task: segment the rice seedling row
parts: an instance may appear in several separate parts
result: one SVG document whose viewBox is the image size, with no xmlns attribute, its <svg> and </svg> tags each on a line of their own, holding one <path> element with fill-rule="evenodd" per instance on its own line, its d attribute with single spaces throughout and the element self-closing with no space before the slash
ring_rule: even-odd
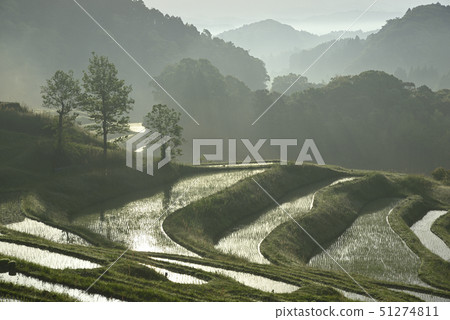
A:
<svg viewBox="0 0 450 320">
<path fill-rule="evenodd" d="M 241 226 L 219 241 L 214 247 L 222 253 L 234 255 L 255 263 L 266 264 L 271 263 L 260 253 L 260 244 L 275 228 L 290 219 L 286 212 L 295 217 L 310 210 L 313 206 L 314 196 L 317 191 L 327 185 L 327 183 L 321 183 L 298 190 L 286 199 L 286 202 L 268 211 L 251 223 L 245 226 Z M 355 179 L 353 178 L 344 178 L 333 182 L 330 186 L 340 183 L 343 183 Z"/>
<path fill-rule="evenodd" d="M 323 252 L 315 256 L 309 261 L 308 266 L 337 271 L 342 271 L 336 262 L 338 262 L 347 272 L 360 274 L 384 281 L 401 282 L 410 284 L 425 285 L 418 277 L 418 272 L 420 265 L 420 259 L 408 248 L 397 234 L 391 229 L 386 220 L 389 213 L 399 201 L 385 199 L 373 202 L 366 207 L 362 215 L 357 218 L 350 228 L 347 229 L 327 250 L 328 254 Z"/>
</svg>

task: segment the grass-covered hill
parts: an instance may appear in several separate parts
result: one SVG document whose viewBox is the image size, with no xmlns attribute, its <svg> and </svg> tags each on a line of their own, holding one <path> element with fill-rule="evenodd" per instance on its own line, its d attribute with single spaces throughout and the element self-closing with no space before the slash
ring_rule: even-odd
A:
<svg viewBox="0 0 450 320">
<path fill-rule="evenodd" d="M 308 74 L 309 78 L 314 81 L 326 80 L 338 74 L 356 74 L 366 70 L 380 70 L 396 74 L 404 80 L 414 82 L 420 85 L 424 84 L 435 89 L 442 88 L 449 88 L 448 75 L 450 71 L 450 64 L 447 58 L 450 53 L 450 7 L 438 4 L 424 5 L 408 10 L 403 17 L 387 21 L 386 25 L 378 32 L 369 36 L 366 40 L 342 40 L 335 45 Z M 328 43 L 307 51 L 295 54 L 291 58 L 291 66 L 294 71 L 299 73 L 306 69 L 315 58 L 332 43 Z"/>
<path fill-rule="evenodd" d="M 104 201 L 122 194 L 136 191 L 149 190 L 173 181 L 179 177 L 180 169 L 176 166 L 169 166 L 165 172 L 152 179 L 125 166 L 125 151 L 111 145 L 105 170 L 102 158 L 102 150 L 101 143 L 96 137 L 76 126 L 68 127 L 64 136 L 64 150 L 62 154 L 55 152 L 55 118 L 49 115 L 34 113 L 16 103 L 0 103 L 0 192 L 7 193 L 31 194 L 49 204 L 53 208 L 44 208 L 41 213 L 45 213 L 47 219 L 54 219 L 63 222 L 72 214 L 83 208 L 100 201 Z"/>
<path fill-rule="evenodd" d="M 365 293 L 342 272 L 319 270 L 304 265 L 305 259 L 318 250 L 289 222 L 281 225 L 262 243 L 263 254 L 274 263 L 270 265 L 259 265 L 215 251 L 214 245 L 220 237 L 253 220 L 275 204 L 255 183 L 251 176 L 220 192 L 194 202 L 170 215 L 163 225 L 164 229 L 175 241 L 200 254 L 202 258 L 162 254 L 156 254 L 161 257 L 178 259 L 253 274 L 299 286 L 295 292 L 282 294 L 259 291 L 217 274 L 150 259 L 154 254 L 144 252 L 124 251 L 124 244 L 112 242 L 89 230 L 71 225 L 71 219 L 88 207 L 126 195 L 147 196 L 156 193 L 165 185 L 171 185 L 180 177 L 208 170 L 230 170 L 226 168 L 194 168 L 172 164 L 151 177 L 126 167 L 123 150 L 110 151 L 106 168 L 102 162 L 102 150 L 96 138 L 76 127 L 67 128 L 64 140 L 64 158 L 54 153 L 54 118 L 29 112 L 18 104 L 0 103 L 0 243 L 15 243 L 88 260 L 102 265 L 95 269 L 73 269 L 57 270 L 17 259 L 17 272 L 23 275 L 85 291 L 106 269 L 105 274 L 88 292 L 128 301 L 344 301 L 348 300 L 335 288 L 361 294 Z M 388 197 L 395 197 L 403 199 L 390 218 L 391 225 L 422 261 L 419 277 L 434 288 L 376 280 L 360 275 L 353 275 L 375 299 L 382 301 L 419 301 L 416 297 L 389 289 L 411 290 L 449 298 L 448 264 L 422 246 L 408 227 L 423 216 L 430 209 L 450 209 L 449 187 L 430 178 L 407 176 L 403 174 L 352 170 L 330 166 L 273 166 L 253 177 L 278 201 L 283 202 L 286 194 L 306 186 L 347 176 L 359 177 L 353 182 L 324 189 L 317 194 L 313 210 L 309 214 L 299 217 L 316 237 L 325 243 L 336 238 L 361 214 L 361 208 L 373 200 Z M 92 247 L 70 244 L 60 244 L 21 232 L 14 231 L 2 226 L 25 216 L 42 221 L 49 225 L 75 233 L 92 243 Z M 1 284 L 0 297 L 36 301 L 70 301 L 74 299 L 64 294 L 35 290 L 15 284 Z M 141 264 L 150 264 L 197 277 L 209 282 L 203 285 L 177 284 Z M 436 225 L 438 235 L 447 240 L 448 213 Z M 122 254 L 121 258 L 111 269 L 106 268 Z M 281 233 L 284 238 L 282 246 L 278 245 Z"/>
</svg>

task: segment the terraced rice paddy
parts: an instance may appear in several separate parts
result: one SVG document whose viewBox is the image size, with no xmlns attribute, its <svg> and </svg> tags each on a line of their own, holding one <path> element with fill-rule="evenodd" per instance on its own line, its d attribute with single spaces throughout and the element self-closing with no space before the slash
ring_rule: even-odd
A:
<svg viewBox="0 0 450 320">
<path fill-rule="evenodd" d="M 391 199 L 383 199 L 372 203 L 365 207 L 361 216 L 357 218 L 350 228 L 345 231 L 327 250 L 332 259 L 324 252 L 317 255 L 309 261 L 309 266 L 331 270 L 342 271 L 336 262 L 338 262 L 347 272 L 360 274 L 384 281 L 402 282 L 412 284 L 425 285 L 418 277 L 418 271 L 420 264 L 420 260 L 406 245 L 402 240 L 390 227 L 387 221 L 387 217 L 389 213 L 398 201 Z"/>
<path fill-rule="evenodd" d="M 92 269 L 100 267 L 100 265 L 84 260 L 65 255 L 44 250 L 37 248 L 0 241 L 0 253 L 6 256 L 12 257 L 23 260 L 43 266 L 55 269 Z"/>
<path fill-rule="evenodd" d="M 373 302 L 373 300 L 369 297 L 368 296 L 355 293 L 347 291 L 341 290 L 343 289 L 334 288 L 338 291 L 345 297 L 352 300 L 366 302 Z"/>
<path fill-rule="evenodd" d="M 187 250 L 171 240 L 163 230 L 162 225 L 164 218 L 171 213 L 195 201 L 208 196 L 234 184 L 238 181 L 249 176 L 264 171 L 260 170 L 245 170 L 206 174 L 186 178 L 178 182 L 166 191 L 144 199 L 133 201 L 117 209 L 101 211 L 97 213 L 77 219 L 73 224 L 84 226 L 95 232 L 100 234 L 111 240 L 121 242 L 131 246 L 132 250 L 177 254 L 193 256 L 198 256 Z"/>
<path fill-rule="evenodd" d="M 346 178 L 340 179 L 330 184 L 332 185 L 329 186 L 333 186 L 338 184 L 352 181 L 358 178 L 354 177 L 348 177 Z"/>
<path fill-rule="evenodd" d="M 160 261 L 167 262 L 184 266 L 205 271 L 205 272 L 216 273 L 230 278 L 247 286 L 263 291 L 267 292 L 282 293 L 290 293 L 299 289 L 300 287 L 289 284 L 273 280 L 259 276 L 248 273 L 233 271 L 215 267 L 207 266 L 199 264 L 180 261 L 171 259 L 159 258 L 153 257 L 153 259 Z"/>
<path fill-rule="evenodd" d="M 150 265 L 145 265 L 145 266 L 154 270 L 160 274 L 164 275 L 170 281 L 175 283 L 186 284 L 192 284 L 199 285 L 206 284 L 207 282 L 198 278 L 185 274 L 175 272 L 165 269 L 157 267 Z"/>
<path fill-rule="evenodd" d="M 15 299 L 1 298 L 0 296 L 0 302 L 22 302 L 20 301 Z"/>
<path fill-rule="evenodd" d="M 447 213 L 447 211 L 437 211 L 433 210 L 428 212 L 423 218 L 410 227 L 411 229 L 416 235 L 420 240 L 423 245 L 432 252 L 447 261 L 450 261 L 450 248 L 445 244 L 446 243 L 431 231 L 431 226 L 438 218 Z"/>
<path fill-rule="evenodd" d="M 17 231 L 40 237 L 54 242 L 65 244 L 75 244 L 88 246 L 90 244 L 80 237 L 72 233 L 56 228 L 47 225 L 41 222 L 36 221 L 31 219 L 26 218 L 22 221 L 5 225 L 6 228 Z"/>
<path fill-rule="evenodd" d="M 61 294 L 65 294 L 79 301 L 84 302 L 117 302 L 121 300 L 110 299 L 100 295 L 96 294 L 89 294 L 82 290 L 67 287 L 59 284 L 46 282 L 38 279 L 21 274 L 18 274 L 14 276 L 10 276 L 7 274 L 0 274 L 0 282 L 11 283 L 19 286 L 23 286 L 37 289 L 42 291 L 46 291 L 53 292 Z"/>
<path fill-rule="evenodd" d="M 391 289 L 391 290 L 405 293 L 416 297 L 424 301 L 425 302 L 450 302 L 450 299 L 429 294 L 418 292 L 407 290 L 403 290 Z"/>
<path fill-rule="evenodd" d="M 241 226 L 235 231 L 220 240 L 214 248 L 226 254 L 234 255 L 255 263 L 266 264 L 271 263 L 260 253 L 260 244 L 276 227 L 290 219 L 286 212 L 287 212 L 294 218 L 299 215 L 308 211 L 312 208 L 315 192 L 321 188 L 325 187 L 329 183 L 320 183 L 299 190 L 289 196 L 283 204 L 272 209 L 263 214 L 259 218 L 247 225 Z M 341 182 L 349 181 L 355 178 L 345 178 L 334 182 L 331 185 Z"/>
</svg>

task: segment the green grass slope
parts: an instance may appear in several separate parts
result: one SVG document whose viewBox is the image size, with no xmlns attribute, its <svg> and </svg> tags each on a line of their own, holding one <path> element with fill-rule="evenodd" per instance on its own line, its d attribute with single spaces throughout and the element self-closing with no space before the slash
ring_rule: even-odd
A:
<svg viewBox="0 0 450 320">
<path fill-rule="evenodd" d="M 198 201 L 173 213 L 164 221 L 163 228 L 171 238 L 199 254 L 206 255 L 216 252 L 213 247 L 220 238 L 245 221 L 250 221 L 257 218 L 267 209 L 276 205 L 255 182 L 252 178 L 247 178 L 231 187 L 216 194 Z M 309 165 L 299 166 L 290 165 L 273 168 L 254 177 L 275 199 L 280 199 L 288 193 L 301 187 L 321 181 L 338 177 L 344 174 L 332 168 Z"/>
</svg>

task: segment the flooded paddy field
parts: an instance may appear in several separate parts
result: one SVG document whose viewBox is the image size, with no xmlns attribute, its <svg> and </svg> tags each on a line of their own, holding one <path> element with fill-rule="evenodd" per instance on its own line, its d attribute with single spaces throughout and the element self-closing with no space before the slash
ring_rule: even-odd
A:
<svg viewBox="0 0 450 320">
<path fill-rule="evenodd" d="M 276 227 L 290 219 L 286 212 L 295 217 L 310 210 L 313 206 L 314 196 L 317 191 L 329 185 L 330 186 L 352 180 L 356 178 L 343 178 L 332 183 L 326 182 L 318 183 L 298 190 L 289 195 L 284 203 L 266 212 L 254 221 L 247 225 L 242 226 L 225 237 L 219 240 L 215 248 L 223 253 L 234 255 L 255 263 L 266 264 L 271 263 L 260 253 L 260 244 Z"/>
<path fill-rule="evenodd" d="M 447 213 L 447 211 L 440 211 L 432 210 L 427 213 L 423 218 L 412 225 L 411 229 L 416 235 L 424 246 L 429 250 L 443 259 L 450 262 L 450 249 L 443 240 L 431 231 L 431 227 L 436 220 L 443 215 Z"/>
<path fill-rule="evenodd" d="M 208 282 L 203 280 L 187 274 L 179 273 L 162 268 L 146 264 L 145 266 L 152 269 L 160 274 L 164 275 L 168 280 L 175 283 L 186 284 L 191 284 L 200 285 L 205 284 Z"/>
<path fill-rule="evenodd" d="M 79 301 L 84 302 L 117 302 L 121 300 L 107 298 L 103 296 L 96 294 L 91 294 L 87 293 L 83 290 L 71 288 L 55 283 L 46 282 L 39 279 L 20 274 L 13 276 L 6 274 L 0 274 L 0 282 L 11 283 L 20 286 L 30 287 L 39 290 L 52 292 L 61 294 L 65 294 Z"/>
<path fill-rule="evenodd" d="M 16 231 L 25 233 L 36 236 L 55 242 L 63 244 L 75 244 L 88 246 L 89 244 L 86 240 L 70 232 L 59 229 L 48 225 L 38 221 L 26 218 L 22 221 L 5 225 L 6 228 Z"/>
<path fill-rule="evenodd" d="M 171 213 L 195 201 L 213 194 L 234 184 L 240 180 L 263 171 L 263 169 L 256 170 L 236 170 L 224 172 L 204 174 L 182 179 L 166 190 L 148 198 L 132 201 L 116 209 L 108 209 L 103 211 L 100 207 L 98 212 L 76 219 L 73 224 L 85 227 L 104 236 L 110 240 L 124 243 L 130 246 L 132 250 L 158 252 L 194 256 L 198 256 L 187 250 L 171 240 L 163 230 L 162 225 L 165 217 Z"/>
<path fill-rule="evenodd" d="M 342 271 L 337 262 L 349 273 L 356 273 L 384 281 L 401 282 L 410 284 L 425 285 L 418 277 L 418 272 L 420 265 L 420 259 L 411 251 L 397 234 L 392 230 L 387 221 L 388 215 L 398 201 L 394 199 L 383 199 L 371 203 L 363 209 L 364 211 L 346 231 L 330 246 L 326 249 L 328 253 L 323 252 L 313 257 L 307 265 L 322 269 Z"/>
<path fill-rule="evenodd" d="M 55 269 L 92 269 L 101 267 L 100 265 L 88 261 L 65 255 L 37 248 L 0 241 L 0 253 L 7 256 L 23 260 L 43 266 Z"/>
<path fill-rule="evenodd" d="M 261 276 L 255 275 L 248 273 L 235 271 L 193 263 L 186 262 L 172 259 L 160 258 L 152 257 L 153 260 L 161 261 L 184 266 L 205 271 L 206 272 L 214 273 L 222 275 L 230 278 L 247 286 L 263 291 L 267 292 L 282 293 L 289 293 L 298 290 L 300 287 L 282 282 L 269 279 Z"/>
</svg>

